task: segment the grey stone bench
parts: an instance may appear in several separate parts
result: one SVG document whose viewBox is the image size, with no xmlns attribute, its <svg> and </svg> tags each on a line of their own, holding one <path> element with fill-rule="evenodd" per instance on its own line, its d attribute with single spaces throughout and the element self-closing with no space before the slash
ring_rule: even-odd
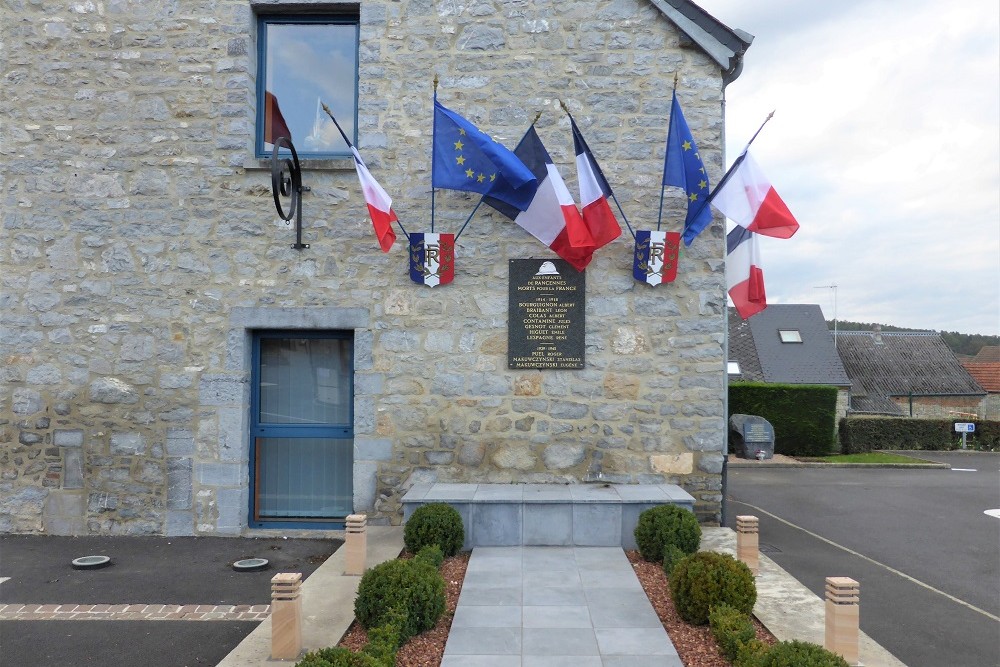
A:
<svg viewBox="0 0 1000 667">
<path fill-rule="evenodd" d="M 672 503 L 693 511 L 694 498 L 678 486 L 669 484 L 645 485 L 580 483 L 563 485 L 544 484 L 421 483 L 413 486 L 402 498 L 405 522 L 415 509 L 426 504 L 443 502 L 455 507 L 461 516 L 465 527 L 465 550 L 480 546 L 620 546 L 626 549 L 636 548 L 633 532 L 641 512 L 657 505 Z"/>
</svg>

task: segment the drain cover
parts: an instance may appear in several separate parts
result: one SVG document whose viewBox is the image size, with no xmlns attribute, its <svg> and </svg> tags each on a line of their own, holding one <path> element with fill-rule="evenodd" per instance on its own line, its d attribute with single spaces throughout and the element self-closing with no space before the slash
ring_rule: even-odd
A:
<svg viewBox="0 0 1000 667">
<path fill-rule="evenodd" d="M 94 555 L 77 558 L 71 561 L 73 568 L 82 570 L 87 569 L 99 569 L 107 566 L 111 564 L 111 560 L 109 556 L 95 555 Z"/>
<path fill-rule="evenodd" d="M 775 546 L 763 543 L 759 543 L 758 548 L 760 553 L 781 553 L 781 550 Z"/>
<path fill-rule="evenodd" d="M 236 561 L 232 566 L 234 570 L 244 572 L 259 571 L 267 568 L 269 562 L 267 559 L 259 558 L 250 558 Z"/>
</svg>

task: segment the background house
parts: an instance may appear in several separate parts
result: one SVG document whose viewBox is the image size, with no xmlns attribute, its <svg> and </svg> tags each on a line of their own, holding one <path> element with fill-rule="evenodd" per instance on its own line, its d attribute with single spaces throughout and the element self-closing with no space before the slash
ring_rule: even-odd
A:
<svg viewBox="0 0 1000 667">
<path fill-rule="evenodd" d="M 838 350 L 852 383 L 850 408 L 852 413 L 944 418 L 954 417 L 960 419 L 978 413 L 986 392 L 962 365 L 938 333 L 847 331 L 838 334 Z"/>
<path fill-rule="evenodd" d="M 725 225 L 720 217 L 681 255 L 677 281 L 654 289 L 631 279 L 633 247 L 629 232 L 599 252 L 586 271 L 584 370 L 520 370 L 508 368 L 508 284 L 511 259 L 554 259 L 553 253 L 504 216 L 483 206 L 458 242 L 454 284 L 430 289 L 409 281 L 405 238 L 384 255 L 378 247 L 350 152 L 319 107 L 329 102 L 410 233 L 430 231 L 433 80 L 440 78 L 439 100 L 512 148 L 542 111 L 536 129 L 573 190 L 574 143 L 559 99 L 571 109 L 626 212 L 654 212 L 659 201 L 665 136 L 674 85 L 712 183 L 723 174 L 724 89 L 739 73 L 752 36 L 730 29 L 688 0 L 631 0 L 434 3 L 423 0 L 222 0 L 215 2 L 16 3 L 0 23 L 4 75 L 0 281 L 0 532 L 236 535 L 269 528 L 335 527 L 350 512 L 366 512 L 372 524 L 401 521 L 400 496 L 417 481 L 577 483 L 596 473 L 609 482 L 676 482 L 696 498 L 695 510 L 705 519 L 719 519 L 724 439 Z M 290 130 L 304 168 L 303 249 L 293 249 L 294 232 L 274 213 L 269 148 L 283 126 Z M 456 233 L 479 196 L 439 190 L 436 200 L 436 231 Z M 679 230 L 688 199 L 668 189 L 665 223 Z"/>
<path fill-rule="evenodd" d="M 838 420 L 845 415 L 848 408 L 851 382 L 837 352 L 833 334 L 828 328 L 819 304 L 774 304 L 747 320 L 743 320 L 732 307 L 729 313 L 729 377 L 731 381 L 746 381 L 789 384 L 833 385 L 838 388 Z"/>
<path fill-rule="evenodd" d="M 988 394 L 980 403 L 979 416 L 985 419 L 1000 420 L 1000 346 L 984 346 L 973 358 L 961 360 L 962 365 L 975 380 Z"/>
</svg>

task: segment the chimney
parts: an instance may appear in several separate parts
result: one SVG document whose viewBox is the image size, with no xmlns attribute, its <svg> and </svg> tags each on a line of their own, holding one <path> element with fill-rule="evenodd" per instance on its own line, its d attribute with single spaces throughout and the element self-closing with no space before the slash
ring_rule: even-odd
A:
<svg viewBox="0 0 1000 667">
<path fill-rule="evenodd" d="M 883 345 L 883 340 L 881 334 L 881 327 L 878 323 L 873 326 L 873 340 L 876 345 Z"/>
</svg>

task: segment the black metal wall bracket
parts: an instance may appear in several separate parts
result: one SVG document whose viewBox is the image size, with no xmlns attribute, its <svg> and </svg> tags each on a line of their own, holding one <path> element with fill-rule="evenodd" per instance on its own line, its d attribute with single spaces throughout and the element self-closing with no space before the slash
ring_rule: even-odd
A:
<svg viewBox="0 0 1000 667">
<path fill-rule="evenodd" d="M 272 153 L 271 164 L 272 190 L 274 201 L 278 214 L 286 223 L 295 217 L 296 242 L 291 247 L 298 250 L 309 248 L 309 244 L 302 244 L 302 203 L 301 198 L 302 192 L 311 190 L 302 185 L 301 169 L 297 153 L 291 141 L 287 137 L 281 136 L 275 141 Z M 292 157 L 284 156 L 279 157 L 279 152 L 282 146 L 287 146 Z M 287 214 L 281 203 L 281 197 L 288 198 L 288 209 Z"/>
</svg>

